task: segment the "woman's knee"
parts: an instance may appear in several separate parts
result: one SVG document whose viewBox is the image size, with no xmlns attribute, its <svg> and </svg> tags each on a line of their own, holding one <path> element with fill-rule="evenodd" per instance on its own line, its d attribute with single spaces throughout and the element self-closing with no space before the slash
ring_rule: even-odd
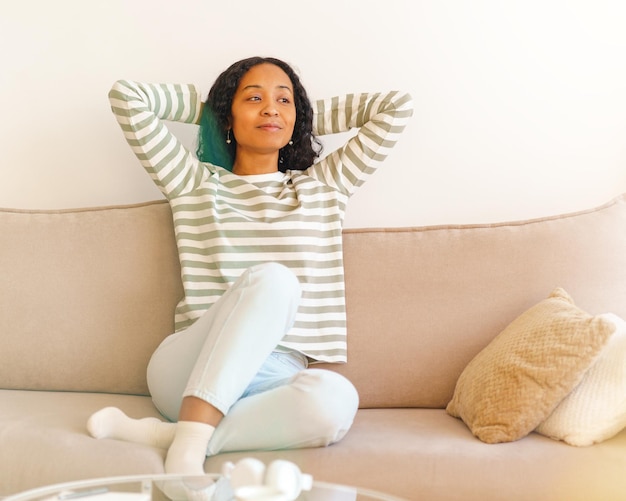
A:
<svg viewBox="0 0 626 501">
<path fill-rule="evenodd" d="M 300 295 L 301 291 L 301 286 L 296 276 L 292 270 L 281 264 L 276 262 L 269 262 L 253 266 L 250 270 L 256 280 L 264 286 L 285 291 L 290 294 L 295 294 Z"/>
<path fill-rule="evenodd" d="M 301 286 L 297 277 L 290 269 L 283 265 L 275 262 L 263 263 L 265 264 L 256 265 L 249 269 L 251 283 L 252 283 L 261 296 L 269 300 L 274 304 L 280 304 L 285 306 L 292 310 L 294 315 L 296 310 L 299 305 L 302 293 Z"/>
<path fill-rule="evenodd" d="M 295 389 L 304 393 L 306 397 L 303 404 L 310 416 L 315 416 L 315 420 L 326 439 L 327 445 L 340 440 L 347 432 L 351 426 L 358 409 L 359 401 L 358 393 L 355 387 L 347 378 L 333 371 L 320 369 L 308 369 L 297 373 L 292 384 Z"/>
</svg>

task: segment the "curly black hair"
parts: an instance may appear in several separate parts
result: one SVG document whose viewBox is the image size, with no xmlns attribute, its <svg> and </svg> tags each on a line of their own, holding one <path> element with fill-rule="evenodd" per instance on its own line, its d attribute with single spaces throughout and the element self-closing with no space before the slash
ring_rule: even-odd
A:
<svg viewBox="0 0 626 501">
<path fill-rule="evenodd" d="M 235 156 L 237 145 L 235 140 L 226 145 L 226 132 L 230 124 L 232 101 L 241 79 L 252 67 L 262 64 L 272 64 L 282 69 L 289 77 L 293 86 L 296 112 L 296 119 L 292 139 L 293 143 L 282 148 L 279 153 L 279 162 L 278 169 L 283 172 L 287 170 L 304 170 L 311 166 L 322 151 L 322 144 L 312 133 L 313 108 L 299 77 L 289 64 L 276 58 L 256 56 L 241 60 L 233 64 L 218 76 L 209 93 L 204 108 L 199 135 L 197 154 L 200 160 L 210 162 L 231 169 Z"/>
</svg>

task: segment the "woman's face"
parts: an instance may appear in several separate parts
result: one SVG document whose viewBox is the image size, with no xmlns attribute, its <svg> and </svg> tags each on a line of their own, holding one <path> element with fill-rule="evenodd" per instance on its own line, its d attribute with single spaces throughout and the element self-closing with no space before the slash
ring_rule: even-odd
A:
<svg viewBox="0 0 626 501">
<path fill-rule="evenodd" d="M 264 63 L 252 67 L 241 79 L 232 101 L 231 112 L 231 121 L 232 133 L 237 143 L 237 154 L 250 153 L 276 153 L 289 142 L 292 136 L 296 118 L 295 102 L 292 83 L 287 74 L 279 67 L 268 63 Z"/>
</svg>

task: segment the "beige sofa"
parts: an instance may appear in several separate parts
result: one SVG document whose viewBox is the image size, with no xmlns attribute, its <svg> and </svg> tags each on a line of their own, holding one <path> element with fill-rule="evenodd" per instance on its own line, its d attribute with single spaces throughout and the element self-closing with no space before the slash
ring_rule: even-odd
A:
<svg viewBox="0 0 626 501">
<path fill-rule="evenodd" d="M 362 486 L 414 500 L 626 500 L 626 431 L 591 447 L 574 447 L 535 433 L 511 443 L 485 444 L 473 436 L 464 422 L 445 413 L 457 380 L 469 361 L 520 313 L 547 296 L 556 285 L 566 289 L 580 307 L 593 314 L 609 311 L 626 318 L 626 195 L 598 208 L 564 216 L 503 224 L 417 228 L 352 230 L 345 231 L 345 257 L 349 331 L 349 363 L 334 368 L 349 377 L 358 388 L 362 402 L 352 430 L 342 442 L 326 448 L 289 451 L 230 454 L 207 459 L 206 471 L 218 471 L 224 461 L 252 455 L 267 462 L 279 456 L 294 461 L 319 480 Z M 159 416 L 146 393 L 145 368 L 152 350 L 172 329 L 173 309 L 182 292 L 168 204 L 158 201 L 132 206 L 56 211 L 0 210 L 0 273 L 0 496 L 51 483 L 86 478 L 163 471 L 164 450 L 112 440 L 94 440 L 87 435 L 84 424 L 92 411 L 113 404 L 134 417 Z"/>
</svg>

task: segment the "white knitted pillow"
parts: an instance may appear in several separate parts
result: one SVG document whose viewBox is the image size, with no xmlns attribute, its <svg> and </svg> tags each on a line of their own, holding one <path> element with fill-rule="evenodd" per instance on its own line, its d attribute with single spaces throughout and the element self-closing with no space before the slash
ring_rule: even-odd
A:
<svg viewBox="0 0 626 501">
<path fill-rule="evenodd" d="M 611 438 L 626 427 L 626 322 L 615 314 L 598 315 L 615 324 L 616 328 L 594 365 L 587 371 L 578 386 L 561 402 L 547 419 L 541 423 L 535 431 L 554 439 L 563 441 L 573 446 L 587 446 Z"/>
</svg>

